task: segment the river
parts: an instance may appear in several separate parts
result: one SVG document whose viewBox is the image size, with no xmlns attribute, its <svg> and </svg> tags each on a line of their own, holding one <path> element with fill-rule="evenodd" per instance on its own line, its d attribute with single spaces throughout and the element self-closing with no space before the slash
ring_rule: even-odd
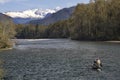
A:
<svg viewBox="0 0 120 80">
<path fill-rule="evenodd" d="M 74 41 L 67 39 L 35 39 L 37 40 L 32 39 L 28 39 L 24 40 L 20 39 L 16 39 L 16 44 L 12 50 L 2 51 L 0 53 L 0 59 L 2 62 L 1 66 L 4 71 L 4 80 L 120 80 L 120 45 L 119 43 L 103 42 L 96 42 L 78 41 Z M 101 72 L 98 72 L 91 69 L 91 65 L 93 64 L 94 59 L 97 59 L 95 58 L 100 58 L 103 64 L 103 68 Z"/>
</svg>

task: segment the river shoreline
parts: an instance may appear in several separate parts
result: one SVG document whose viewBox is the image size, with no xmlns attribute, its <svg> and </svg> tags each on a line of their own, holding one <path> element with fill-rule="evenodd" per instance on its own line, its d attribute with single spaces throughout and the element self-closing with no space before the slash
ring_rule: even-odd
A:
<svg viewBox="0 0 120 80">
<path fill-rule="evenodd" d="M 39 41 L 38 40 L 52 40 L 52 39 L 12 39 L 13 42 L 13 46 L 9 48 L 2 48 L 2 49 L 0 49 L 0 51 L 12 50 L 15 44 L 16 46 L 17 40 Z M 116 44 L 120 44 L 120 41 L 114 41 L 114 40 L 113 41 L 89 41 L 89 42 L 106 42 L 106 43 L 116 43 Z M 79 40 L 75 40 L 75 41 L 79 41 L 80 42 Z M 71 39 L 68 39 L 71 40 Z M 54 39 L 53 39 L 54 40 Z M 73 40 L 74 41 L 74 40 Z M 84 41 L 83 41 L 84 42 Z M 86 42 L 86 41 L 85 41 Z M 88 41 L 87 42 L 88 42 Z"/>
<path fill-rule="evenodd" d="M 12 47 L 8 48 L 4 48 L 0 49 L 0 51 L 12 50 L 14 48 Z"/>
<path fill-rule="evenodd" d="M 115 43 L 120 43 L 120 41 L 106 41 L 104 42 Z"/>
</svg>

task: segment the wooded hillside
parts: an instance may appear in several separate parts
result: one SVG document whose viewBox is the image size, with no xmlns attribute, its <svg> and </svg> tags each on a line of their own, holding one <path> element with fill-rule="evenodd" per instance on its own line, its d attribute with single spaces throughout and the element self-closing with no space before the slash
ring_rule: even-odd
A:
<svg viewBox="0 0 120 80">
<path fill-rule="evenodd" d="M 5 15 L 0 13 L 0 48 L 6 48 L 11 46 L 12 44 L 10 40 L 10 38 L 13 38 L 15 33 L 15 28 L 14 23 L 13 23 L 11 18 Z"/>
<path fill-rule="evenodd" d="M 120 0 L 90 0 L 90 3 L 86 4 L 78 4 L 75 9 L 75 10 L 72 15 L 69 19 L 57 22 L 49 25 L 45 27 L 38 25 L 39 24 L 33 25 L 27 25 L 27 27 L 23 27 L 23 30 L 22 28 L 20 33 L 19 31 L 16 32 L 19 32 L 19 36 L 17 35 L 18 38 L 69 38 L 77 40 L 120 40 Z"/>
</svg>

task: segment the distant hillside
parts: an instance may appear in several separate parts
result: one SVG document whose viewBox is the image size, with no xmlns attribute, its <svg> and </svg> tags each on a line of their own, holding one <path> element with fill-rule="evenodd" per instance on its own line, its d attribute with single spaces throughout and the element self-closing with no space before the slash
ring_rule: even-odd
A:
<svg viewBox="0 0 120 80">
<path fill-rule="evenodd" d="M 27 23 L 32 20 L 36 20 L 36 18 L 12 18 L 14 22 L 14 23 L 19 24 L 23 24 Z"/>
<path fill-rule="evenodd" d="M 12 31 L 14 27 L 15 26 L 12 18 L 4 14 L 0 13 L 0 25 L 1 31 L 4 31 L 5 29 L 6 35 L 10 35 L 8 33 Z M 4 28 L 4 29 L 3 30 L 3 28 Z M 10 30 L 10 31 L 9 32 L 9 30 Z"/>
<path fill-rule="evenodd" d="M 0 49 L 3 48 L 8 48 L 12 46 L 12 41 L 11 43 L 10 38 L 13 38 L 15 34 L 15 26 L 13 22 L 11 17 L 8 16 L 1 13 L 0 14 Z"/>
<path fill-rule="evenodd" d="M 3 23 L 6 21 L 11 21 L 12 23 L 12 18 L 4 14 L 0 13 L 0 22 L 4 22 Z"/>
<path fill-rule="evenodd" d="M 17 24 L 24 24 L 32 20 L 42 19 L 49 14 L 55 13 L 56 12 L 60 10 L 62 8 L 57 8 L 53 9 L 30 9 L 23 11 L 9 12 L 4 13 L 4 14 L 9 16 L 13 18 L 13 21 Z"/>
<path fill-rule="evenodd" d="M 58 21 L 64 20 L 69 18 L 72 14 L 75 8 L 76 7 L 72 7 L 68 8 L 65 8 L 55 13 L 47 15 L 45 18 L 36 20 L 33 20 L 28 23 L 33 24 L 47 25 L 54 23 Z"/>
</svg>

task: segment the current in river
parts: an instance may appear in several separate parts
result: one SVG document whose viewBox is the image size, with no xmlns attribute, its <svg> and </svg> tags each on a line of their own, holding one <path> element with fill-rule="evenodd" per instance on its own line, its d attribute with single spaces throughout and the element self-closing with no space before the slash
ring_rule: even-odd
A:
<svg viewBox="0 0 120 80">
<path fill-rule="evenodd" d="M 16 44 L 12 50 L 2 51 L 0 53 L 0 57 L 1 67 L 0 71 L 4 72 L 3 79 L 6 80 L 120 80 L 120 45 L 119 43 L 103 42 L 93 42 L 81 41 L 77 41 L 66 39 L 16 39 Z M 91 66 L 95 58 L 100 58 L 103 64 L 103 67 L 101 72 L 98 72 L 91 69 Z"/>
</svg>

